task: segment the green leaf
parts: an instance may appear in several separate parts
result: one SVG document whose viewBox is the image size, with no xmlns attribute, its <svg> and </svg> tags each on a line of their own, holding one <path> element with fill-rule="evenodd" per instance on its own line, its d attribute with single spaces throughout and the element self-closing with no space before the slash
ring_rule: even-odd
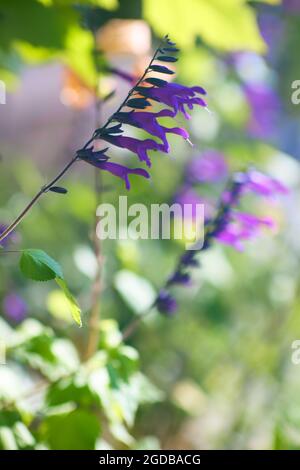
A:
<svg viewBox="0 0 300 470">
<path fill-rule="evenodd" d="M 81 315 L 81 310 L 76 300 L 70 291 L 65 281 L 61 267 L 55 260 L 42 250 L 36 249 L 28 249 L 23 251 L 20 260 L 20 269 L 24 276 L 35 281 L 44 281 L 55 280 L 64 293 L 68 301 L 71 313 L 74 320 L 80 327 L 82 326 Z"/>
<path fill-rule="evenodd" d="M 15 437 L 12 430 L 8 427 L 0 427 L 0 447 L 4 450 L 17 450 L 18 448 Z"/>
<path fill-rule="evenodd" d="M 64 293 L 69 303 L 70 308 L 72 316 L 75 322 L 81 327 L 82 325 L 81 314 L 81 310 L 78 304 L 78 303 L 70 291 L 64 279 L 58 277 L 55 279 L 58 285 L 60 286 Z"/>
<path fill-rule="evenodd" d="M 24 276 L 30 279 L 37 281 L 46 281 L 54 279 L 57 277 L 59 278 L 63 278 L 63 274 L 60 265 L 52 258 L 48 255 L 43 250 L 35 249 L 28 249 L 23 251 L 20 260 L 20 268 Z"/>
<path fill-rule="evenodd" d="M 49 416 L 45 421 L 43 425 L 45 432 L 45 438 L 52 450 L 91 450 L 95 449 L 96 442 L 100 432 L 100 425 L 99 418 L 90 412 L 79 409 L 71 412 Z"/>
</svg>

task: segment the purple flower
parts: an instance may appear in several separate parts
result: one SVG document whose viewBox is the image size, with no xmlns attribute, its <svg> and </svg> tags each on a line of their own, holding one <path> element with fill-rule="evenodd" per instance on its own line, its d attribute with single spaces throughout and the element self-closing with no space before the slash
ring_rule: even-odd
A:
<svg viewBox="0 0 300 470">
<path fill-rule="evenodd" d="M 145 170 L 140 168 L 136 168 L 132 169 L 114 162 L 109 162 L 109 157 L 104 153 L 109 149 L 107 148 L 103 149 L 99 151 L 93 151 L 93 147 L 88 149 L 83 149 L 77 152 L 78 158 L 86 161 L 90 164 L 102 170 L 107 171 L 116 176 L 124 180 L 127 191 L 130 189 L 129 175 L 133 174 L 141 176 L 148 179 L 150 177 L 149 173 Z"/>
<path fill-rule="evenodd" d="M 235 212 L 232 211 L 230 215 L 230 220 L 221 231 L 216 234 L 215 238 L 222 243 L 226 244 L 231 246 L 241 252 L 244 248 L 243 241 L 251 239 L 255 237 L 263 227 L 274 228 L 275 226 L 274 222 L 270 218 L 264 217 L 259 217 L 252 214 L 247 213 Z"/>
<path fill-rule="evenodd" d="M 186 173 L 188 181 L 192 182 L 217 182 L 227 177 L 228 171 L 228 166 L 224 157 L 220 152 L 213 150 L 207 150 L 200 155 L 193 158 L 188 165 Z"/>
<path fill-rule="evenodd" d="M 244 186 L 244 190 L 253 192 L 259 195 L 267 197 L 271 197 L 277 194 L 288 194 L 288 189 L 284 185 L 277 180 L 266 175 L 254 169 L 252 169 L 247 172 L 247 177 L 248 181 L 245 182 Z"/>
<path fill-rule="evenodd" d="M 15 241 L 16 238 L 15 233 L 13 230 L 12 232 L 7 235 L 0 243 L 0 247 L 6 248 L 9 244 L 11 241 Z M 7 229 L 7 225 L 3 224 L 0 224 L 0 234 L 1 234 Z"/>
<path fill-rule="evenodd" d="M 28 308 L 26 303 L 24 299 L 19 295 L 14 293 L 10 293 L 4 298 L 3 303 L 3 308 L 5 316 L 14 322 L 19 323 L 25 318 L 28 312 Z"/>
<path fill-rule="evenodd" d="M 163 146 L 151 139 L 140 140 L 132 137 L 122 136 L 115 136 L 109 135 L 107 136 L 103 136 L 102 139 L 107 141 L 120 148 L 125 148 L 138 155 L 140 161 L 145 162 L 148 167 L 151 167 L 151 162 L 147 152 L 150 150 L 160 150 Z"/>
<path fill-rule="evenodd" d="M 140 168 L 136 168 L 132 169 L 114 162 L 96 162 L 90 161 L 89 163 L 101 169 L 102 170 L 107 171 L 116 176 L 124 180 L 127 191 L 130 189 L 129 175 L 133 174 L 141 176 L 145 178 L 149 179 L 150 177 L 149 173 L 145 170 Z"/>
<path fill-rule="evenodd" d="M 263 84 L 257 85 L 249 85 L 245 86 L 245 93 L 251 109 L 251 118 L 248 126 L 250 134 L 256 137 L 261 138 L 272 137 L 277 131 L 279 120 L 280 100 L 277 94 L 269 87 Z"/>
<path fill-rule="evenodd" d="M 175 116 L 179 112 L 183 113 L 186 119 L 191 119 L 185 108 L 185 104 L 191 111 L 194 105 L 198 105 L 204 107 L 208 107 L 205 101 L 196 94 L 204 95 L 207 93 L 202 87 L 198 86 L 188 87 L 175 83 L 167 83 L 161 87 L 156 87 L 146 88 L 145 93 L 146 97 L 167 105 L 173 109 L 172 115 Z"/>
<path fill-rule="evenodd" d="M 175 313 L 177 309 L 177 303 L 175 299 L 169 292 L 164 289 L 162 289 L 159 293 L 157 298 L 155 304 L 160 313 L 171 315 Z"/>
<path fill-rule="evenodd" d="M 191 278 L 190 274 L 186 272 L 182 272 L 181 270 L 178 270 L 168 279 L 167 284 L 168 286 L 176 284 L 183 285 L 190 285 L 191 283 Z"/>
<path fill-rule="evenodd" d="M 189 250 L 185 252 L 180 259 L 180 265 L 185 268 L 186 267 L 197 267 L 201 264 L 199 262 L 195 257 L 197 253 L 198 252 L 196 252 L 192 250 Z"/>
<path fill-rule="evenodd" d="M 184 187 L 180 189 L 177 193 L 174 198 L 174 202 L 181 205 L 183 209 L 185 205 L 191 205 L 193 210 L 189 213 L 194 220 L 197 214 L 196 211 L 196 206 L 200 204 L 204 205 L 204 217 L 206 221 L 211 218 L 214 212 L 214 208 L 212 204 L 209 200 L 202 197 L 192 188 L 188 186 L 184 186 Z M 186 217 L 186 212 L 183 210 L 183 213 Z"/>
<path fill-rule="evenodd" d="M 186 140 L 189 138 L 189 134 L 185 129 L 176 127 L 172 128 L 165 127 L 159 123 L 157 119 L 161 117 L 172 117 L 173 115 L 172 111 L 164 109 L 159 112 L 155 113 L 149 112 L 137 112 L 133 111 L 127 112 L 120 112 L 115 115 L 115 119 L 121 122 L 144 130 L 150 134 L 161 139 L 163 145 L 160 150 L 168 153 L 170 151 L 170 147 L 165 134 L 170 133 L 176 134 L 182 137 Z"/>
<path fill-rule="evenodd" d="M 294 13 L 300 13 L 300 5 L 299 0 L 283 0 L 283 5 L 285 9 L 289 12 Z"/>
</svg>

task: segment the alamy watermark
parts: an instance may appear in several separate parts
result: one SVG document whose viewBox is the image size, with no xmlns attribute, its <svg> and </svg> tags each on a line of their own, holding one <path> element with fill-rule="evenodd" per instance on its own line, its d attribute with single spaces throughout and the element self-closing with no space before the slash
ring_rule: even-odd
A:
<svg viewBox="0 0 300 470">
<path fill-rule="evenodd" d="M 294 365 L 299 365 L 300 363 L 300 340 L 294 340 L 291 346 L 291 348 L 295 351 L 293 351 L 291 356 L 291 360 Z"/>
<path fill-rule="evenodd" d="M 96 231 L 97 235 L 99 239 L 118 239 L 122 240 L 129 239 L 135 240 L 158 239 L 172 239 L 183 240 L 187 250 L 198 250 L 202 248 L 204 240 L 204 204 L 182 204 L 176 203 L 169 205 L 165 203 L 161 204 L 151 204 L 149 207 L 143 204 L 139 203 L 128 205 L 128 200 L 127 196 L 120 196 L 118 202 L 118 207 L 107 203 L 99 205 L 96 213 L 99 218 Z"/>
<path fill-rule="evenodd" d="M 291 100 L 294 105 L 299 105 L 300 103 L 300 80 L 294 80 L 291 85 L 292 90 L 294 90 L 291 95 Z"/>
<path fill-rule="evenodd" d="M 4 81 L 0 80 L 0 104 L 6 104 L 6 85 Z"/>
</svg>

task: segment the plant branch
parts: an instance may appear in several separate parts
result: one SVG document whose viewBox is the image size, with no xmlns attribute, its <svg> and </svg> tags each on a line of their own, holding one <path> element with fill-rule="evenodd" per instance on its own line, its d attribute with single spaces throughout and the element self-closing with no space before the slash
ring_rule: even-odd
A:
<svg viewBox="0 0 300 470">
<path fill-rule="evenodd" d="M 40 189 L 40 190 L 33 198 L 20 214 L 17 217 L 0 235 L 0 242 L 10 234 L 19 224 L 27 215 L 34 205 L 36 204 L 43 194 L 47 193 L 65 174 L 79 158 L 76 154 L 74 157 L 62 170 L 52 181 Z M 97 138 L 101 137 L 101 130 L 107 129 L 107 127 L 114 119 L 115 114 L 119 112 L 126 104 L 128 100 L 134 92 L 136 87 L 142 82 L 149 71 L 151 66 L 157 55 L 161 46 L 161 44 L 156 50 L 148 66 L 142 76 L 130 90 L 126 97 L 118 108 L 108 119 L 102 128 L 98 129 L 93 135 L 85 144 L 82 149 L 87 149 L 90 144 Z"/>
</svg>

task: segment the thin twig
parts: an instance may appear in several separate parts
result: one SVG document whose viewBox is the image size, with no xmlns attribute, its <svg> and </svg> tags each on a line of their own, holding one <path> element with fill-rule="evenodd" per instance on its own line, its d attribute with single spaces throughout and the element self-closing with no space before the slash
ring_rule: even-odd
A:
<svg viewBox="0 0 300 470">
<path fill-rule="evenodd" d="M 43 194 L 47 193 L 51 188 L 53 186 L 60 180 L 75 162 L 80 159 L 75 155 L 74 157 L 62 170 L 51 182 L 43 187 L 39 191 L 19 215 L 0 235 L 0 242 L 10 234 L 19 224 L 25 217 L 31 209 L 37 202 Z M 161 46 L 159 46 L 156 50 L 149 64 L 141 78 L 137 81 L 135 85 L 131 88 L 126 97 L 118 108 L 108 119 L 102 128 L 97 130 L 96 134 L 94 133 L 92 137 L 86 142 L 82 149 L 87 149 L 90 144 L 97 138 L 101 138 L 101 130 L 107 129 L 107 127 L 114 119 L 115 114 L 119 112 L 126 104 L 128 100 L 134 92 L 136 87 L 142 82 L 149 71 L 152 64 L 156 57 Z"/>
<path fill-rule="evenodd" d="M 148 309 L 133 320 L 129 323 L 122 333 L 122 341 L 126 341 L 129 337 L 131 337 L 138 328 L 144 319 L 146 317 L 151 313 L 154 306 L 154 304 L 152 304 Z"/>
</svg>

